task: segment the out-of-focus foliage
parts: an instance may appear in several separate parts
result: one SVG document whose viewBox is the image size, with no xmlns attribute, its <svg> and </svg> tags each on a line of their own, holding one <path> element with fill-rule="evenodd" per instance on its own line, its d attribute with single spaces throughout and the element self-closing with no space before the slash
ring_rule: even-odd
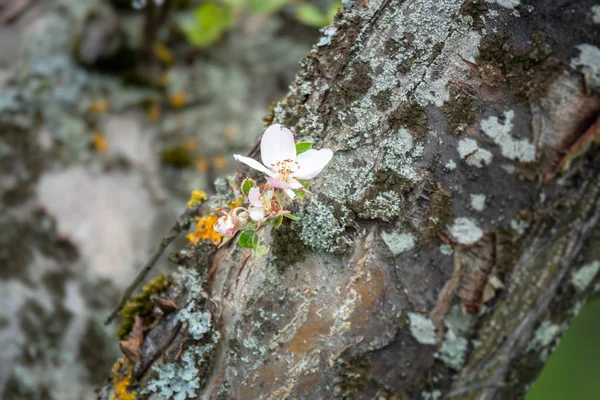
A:
<svg viewBox="0 0 600 400">
<path fill-rule="evenodd" d="M 591 400 L 600 398 L 600 380 L 597 373 L 600 368 L 600 345 L 598 339 L 598 332 L 600 332 L 600 299 L 595 299 L 584 306 L 580 313 L 574 320 L 546 365 L 527 396 L 526 400 L 555 400 L 566 399 Z"/>
<path fill-rule="evenodd" d="M 197 47 L 201 48 L 209 46 L 219 40 L 223 34 L 229 30 L 233 24 L 233 13 L 229 6 L 211 2 L 200 5 L 196 10 L 195 9 L 192 21 L 182 27 L 190 43 Z"/>
<path fill-rule="evenodd" d="M 341 1 L 333 1 L 325 11 L 311 3 L 304 3 L 295 5 L 293 0 L 225 0 L 219 1 L 215 0 L 202 3 L 196 8 L 192 19 L 183 24 L 182 28 L 189 42 L 196 47 L 205 48 L 217 42 L 226 32 L 232 28 L 237 17 L 244 14 L 272 14 L 280 12 L 289 4 L 290 10 L 298 21 L 309 26 L 320 28 L 331 24 L 337 12 L 342 6 Z"/>
<path fill-rule="evenodd" d="M 296 11 L 296 18 L 301 22 L 306 25 L 320 28 L 331 24 L 339 8 L 342 8 L 342 1 L 336 1 L 330 5 L 328 9 L 324 12 L 314 5 L 312 4 L 303 4 L 298 7 Z"/>
</svg>

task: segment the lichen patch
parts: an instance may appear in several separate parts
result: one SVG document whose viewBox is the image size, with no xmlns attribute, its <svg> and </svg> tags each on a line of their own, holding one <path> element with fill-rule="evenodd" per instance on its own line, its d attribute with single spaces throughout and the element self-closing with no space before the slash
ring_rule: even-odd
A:
<svg viewBox="0 0 600 400">
<path fill-rule="evenodd" d="M 483 232 L 472 219 L 464 217 L 460 217 L 455 219 L 454 224 L 449 228 L 450 232 L 453 237 L 458 243 L 467 245 L 476 243 L 483 236 Z"/>
<path fill-rule="evenodd" d="M 416 313 L 407 313 L 410 321 L 410 329 L 413 336 L 419 343 L 430 345 L 436 345 L 436 330 L 434 325 L 432 321 L 428 318 Z"/>
<path fill-rule="evenodd" d="M 582 292 L 586 290 L 589 285 L 593 280 L 597 274 L 600 267 L 600 261 L 597 260 L 584 265 L 574 272 L 571 279 L 571 282 L 578 292 Z"/>
<path fill-rule="evenodd" d="M 514 111 L 510 110 L 504 112 L 504 122 L 502 123 L 497 116 L 491 116 L 481 122 L 481 130 L 496 143 L 500 148 L 503 156 L 512 160 L 518 160 L 522 162 L 533 162 L 536 158 L 535 145 L 524 139 L 516 139 L 512 137 L 510 133 L 513 128 Z"/>
<path fill-rule="evenodd" d="M 480 168 L 491 163 L 493 156 L 491 152 L 485 149 L 479 147 L 479 146 L 475 140 L 468 138 L 461 140 L 458 144 L 458 152 L 460 156 L 461 160 L 465 161 L 468 165 Z"/>
</svg>

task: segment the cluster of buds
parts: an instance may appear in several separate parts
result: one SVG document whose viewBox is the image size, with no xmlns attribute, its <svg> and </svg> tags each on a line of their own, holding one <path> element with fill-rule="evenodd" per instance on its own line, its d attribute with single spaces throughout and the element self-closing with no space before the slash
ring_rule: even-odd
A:
<svg viewBox="0 0 600 400">
<path fill-rule="evenodd" d="M 253 179 L 245 179 L 241 188 L 244 195 L 247 199 L 247 207 L 240 206 L 228 211 L 222 208 L 215 210 L 221 215 L 214 227 L 217 232 L 225 237 L 223 244 L 235 236 L 238 232 L 243 231 L 239 238 L 238 243 L 243 247 L 251 248 L 258 254 L 264 254 L 269 248 L 261 247 L 257 231 L 262 227 L 268 225 L 279 227 L 282 223 L 284 218 L 291 220 L 298 220 L 284 207 L 291 201 L 297 198 L 303 198 L 312 178 L 319 174 L 332 158 L 333 152 L 329 149 L 313 150 L 311 143 L 305 142 L 295 143 L 293 133 L 288 129 L 277 124 L 269 127 L 263 135 L 261 142 L 261 152 L 262 164 L 251 158 L 235 154 L 235 159 L 265 174 L 267 182 L 259 187 Z"/>
</svg>

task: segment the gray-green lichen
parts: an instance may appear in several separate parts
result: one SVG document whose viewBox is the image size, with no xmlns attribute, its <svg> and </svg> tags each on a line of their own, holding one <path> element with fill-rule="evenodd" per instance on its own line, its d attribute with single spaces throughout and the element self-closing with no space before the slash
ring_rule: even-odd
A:
<svg viewBox="0 0 600 400">
<path fill-rule="evenodd" d="M 546 362 L 552 349 L 550 347 L 557 344 L 555 341 L 564 331 L 566 327 L 562 325 L 556 325 L 547 320 L 540 324 L 534 333 L 533 337 L 527 346 L 527 351 L 539 352 L 541 361 Z"/>
<path fill-rule="evenodd" d="M 366 199 L 364 200 L 363 207 L 359 214 L 360 217 L 370 219 L 380 219 L 386 221 L 396 218 L 401 214 L 402 208 L 401 209 L 402 200 L 400 196 L 396 191 L 388 190 L 376 194 L 375 198 Z"/>
<path fill-rule="evenodd" d="M 597 90 L 600 86 L 600 47 L 585 43 L 577 46 L 577 48 L 580 52 L 578 56 L 570 61 L 571 67 L 578 69 L 585 73 L 589 74 L 590 85 Z"/>
<path fill-rule="evenodd" d="M 476 242 L 483 236 L 483 232 L 477 225 L 474 220 L 464 217 L 459 217 L 454 220 L 454 224 L 448 228 L 453 238 L 459 243 L 468 245 Z"/>
<path fill-rule="evenodd" d="M 452 255 L 453 251 L 452 247 L 450 245 L 446 244 L 442 244 L 441 246 L 440 244 L 440 252 L 445 255 Z"/>
<path fill-rule="evenodd" d="M 339 217 L 335 213 L 332 207 L 313 198 L 306 207 L 300 214 L 301 221 L 300 222 L 301 228 L 299 236 L 303 243 L 312 248 L 319 251 L 336 252 L 344 242 L 341 235 L 344 231 L 344 226 Z"/>
<path fill-rule="evenodd" d="M 179 320 L 188 324 L 188 330 L 190 334 L 194 339 L 199 340 L 211 329 L 211 316 L 209 312 L 198 310 L 194 310 L 195 306 L 195 303 L 190 303 L 187 307 L 179 312 L 178 317 Z"/>
<path fill-rule="evenodd" d="M 439 359 L 443 361 L 446 366 L 455 370 L 460 370 L 465 360 L 465 355 L 468 348 L 468 340 L 463 337 L 458 337 L 449 331 L 446 336 L 438 353 L 436 354 Z"/>
<path fill-rule="evenodd" d="M 410 233 L 401 233 L 396 231 L 389 233 L 383 231 L 381 234 L 382 239 L 386 244 L 394 256 L 395 256 L 413 248 L 415 244 L 415 240 L 414 236 Z"/>
<path fill-rule="evenodd" d="M 466 138 L 459 141 L 458 146 L 458 152 L 461 159 L 469 165 L 475 167 L 480 168 L 491 163 L 493 157 L 491 152 L 485 149 L 479 147 L 476 141 L 470 138 Z"/>
<path fill-rule="evenodd" d="M 526 139 L 516 139 L 512 137 L 510 133 L 513 127 L 514 110 L 509 110 L 504 112 L 504 120 L 502 124 L 497 116 L 491 116 L 481 122 L 481 130 L 496 143 L 500 148 L 503 156 L 512 160 L 517 160 L 523 162 L 534 162 L 536 158 L 535 146 Z"/>
<path fill-rule="evenodd" d="M 578 269 L 574 272 L 571 278 L 571 282 L 576 289 L 581 292 L 585 291 L 597 274 L 600 267 L 600 261 L 596 260 L 584 265 Z"/>
<path fill-rule="evenodd" d="M 412 335 L 419 343 L 423 344 L 432 345 L 436 344 L 436 329 L 431 319 L 428 318 L 420 314 L 414 313 L 407 313 L 410 321 L 410 328 Z"/>
<path fill-rule="evenodd" d="M 482 194 L 471 194 L 470 197 L 471 203 L 470 203 L 472 208 L 477 211 L 483 211 L 485 207 L 486 197 L 486 195 Z"/>
</svg>

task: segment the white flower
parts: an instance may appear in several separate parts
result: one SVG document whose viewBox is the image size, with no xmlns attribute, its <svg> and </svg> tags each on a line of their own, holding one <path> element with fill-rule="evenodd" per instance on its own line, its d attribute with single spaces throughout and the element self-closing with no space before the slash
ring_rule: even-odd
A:
<svg viewBox="0 0 600 400">
<path fill-rule="evenodd" d="M 214 230 L 220 234 L 224 236 L 233 236 L 237 230 L 236 225 L 234 221 L 234 217 L 222 209 L 216 210 L 222 212 L 224 215 L 219 218 L 217 222 L 214 226 Z"/>
<path fill-rule="evenodd" d="M 274 187 L 283 189 L 289 198 L 294 198 L 296 194 L 290 189 L 303 189 L 302 184 L 296 179 L 309 180 L 318 175 L 334 156 L 331 149 L 309 150 L 297 156 L 293 133 L 280 125 L 276 124 L 269 127 L 263 135 L 261 142 L 261 152 L 262 164 L 251 158 L 235 154 L 234 158 L 267 175 L 267 181 Z"/>
<path fill-rule="evenodd" d="M 255 221 L 260 221 L 264 218 L 266 211 L 262 201 L 261 200 L 261 195 L 259 187 L 254 187 L 249 190 L 248 197 L 251 206 L 249 207 L 248 212 L 251 219 Z"/>
</svg>

